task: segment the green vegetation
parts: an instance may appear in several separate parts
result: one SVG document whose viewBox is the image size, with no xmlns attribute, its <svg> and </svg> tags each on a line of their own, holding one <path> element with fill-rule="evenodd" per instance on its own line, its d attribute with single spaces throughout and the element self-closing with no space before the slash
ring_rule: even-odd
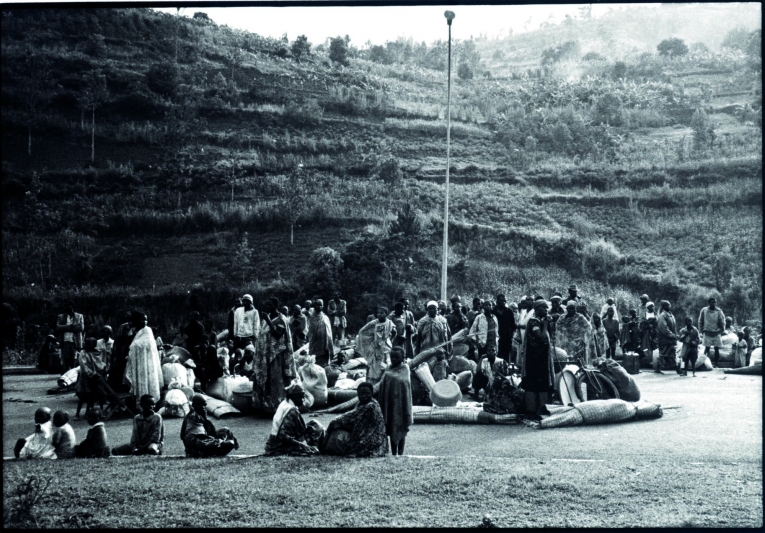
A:
<svg viewBox="0 0 765 533">
<path fill-rule="evenodd" d="M 349 326 L 355 330 L 377 302 L 408 294 L 416 306 L 437 294 L 441 240 L 445 143 L 446 42 L 418 43 L 406 38 L 359 50 L 346 36 L 314 47 L 302 35 L 291 43 L 218 26 L 204 15 L 188 18 L 142 9 L 13 9 L 2 13 L 3 211 L 3 299 L 24 322 L 48 326 L 58 298 L 71 295 L 89 324 L 115 320 L 119 308 L 142 305 L 164 335 L 171 335 L 191 305 L 220 322 L 234 292 L 273 293 L 285 301 L 308 299 L 337 287 L 349 302 Z M 622 312 L 643 292 L 672 301 L 679 316 L 696 312 L 710 291 L 720 292 L 722 308 L 740 323 L 760 320 L 762 278 L 762 126 L 759 30 L 743 25 L 745 6 L 700 6 L 706 20 L 720 20 L 719 30 L 676 36 L 689 44 L 687 54 L 660 54 L 656 45 L 674 37 L 666 21 L 685 18 L 694 6 L 665 6 L 656 11 L 638 8 L 597 19 L 586 17 L 500 40 L 457 40 L 453 47 L 450 294 L 550 293 L 576 281 L 590 302 L 615 293 Z M 661 33 L 635 43 L 622 33 L 637 24 Z M 318 280 L 310 267 L 317 264 L 333 273 L 333 280 Z"/>
</svg>

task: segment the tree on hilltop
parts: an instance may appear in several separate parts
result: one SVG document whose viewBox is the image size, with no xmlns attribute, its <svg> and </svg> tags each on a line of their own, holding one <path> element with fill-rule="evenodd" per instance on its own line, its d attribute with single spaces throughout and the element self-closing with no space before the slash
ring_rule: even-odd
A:
<svg viewBox="0 0 765 533">
<path fill-rule="evenodd" d="M 688 48 L 682 39 L 676 38 L 670 38 L 662 41 L 657 45 L 657 49 L 660 55 L 664 56 L 675 57 L 686 55 L 688 52 Z"/>
<path fill-rule="evenodd" d="M 348 52 L 348 43 L 346 39 L 338 36 L 330 41 L 329 57 L 332 62 L 338 63 L 344 66 L 348 66 L 349 62 L 347 58 Z"/>
<path fill-rule="evenodd" d="M 293 56 L 298 60 L 302 57 L 311 55 L 310 54 L 311 45 L 308 41 L 307 37 L 304 35 L 299 35 L 296 39 L 291 46 L 291 51 Z"/>
</svg>

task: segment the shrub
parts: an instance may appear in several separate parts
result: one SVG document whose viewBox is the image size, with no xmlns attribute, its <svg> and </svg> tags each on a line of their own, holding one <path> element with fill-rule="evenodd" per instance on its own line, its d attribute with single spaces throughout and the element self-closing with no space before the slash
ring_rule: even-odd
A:
<svg viewBox="0 0 765 533">
<path fill-rule="evenodd" d="M 465 62 L 460 62 L 457 72 L 459 78 L 464 80 L 468 80 L 473 79 L 474 73 L 472 68 L 469 63 Z"/>
<path fill-rule="evenodd" d="M 400 185 L 403 180 L 403 174 L 398 161 L 395 157 L 390 156 L 383 159 L 377 166 L 375 174 L 386 183 L 394 185 Z"/>
<path fill-rule="evenodd" d="M 348 66 L 349 62 L 347 58 L 348 52 L 347 41 L 343 38 L 338 36 L 338 37 L 332 39 L 330 43 L 329 59 L 333 62 L 338 63 L 344 66 Z"/>
<path fill-rule="evenodd" d="M 341 279 L 344 263 L 339 253 L 330 247 L 322 247 L 314 250 L 311 255 L 307 263 L 304 279 L 305 279 L 309 288 L 318 294 L 330 296 L 340 289 Z"/>
<path fill-rule="evenodd" d="M 300 35 L 296 39 L 291 46 L 291 50 L 292 54 L 296 59 L 300 59 L 302 57 L 310 55 L 310 51 L 311 45 L 308 41 L 306 35 Z"/>
<path fill-rule="evenodd" d="M 146 82 L 148 87 L 154 92 L 161 95 L 171 97 L 174 95 L 178 87 L 179 79 L 179 70 L 177 66 L 174 62 L 166 61 L 167 62 L 155 63 L 149 68 L 146 74 Z"/>
<path fill-rule="evenodd" d="M 714 126 L 708 116 L 703 109 L 700 108 L 695 111 L 691 120 L 691 127 L 693 131 L 694 140 L 694 144 L 697 149 L 705 147 L 710 144 L 715 138 Z"/>
<path fill-rule="evenodd" d="M 676 57 L 682 56 L 688 54 L 688 48 L 682 39 L 676 38 L 662 40 L 657 47 L 659 54 L 663 56 Z"/>
<path fill-rule="evenodd" d="M 389 225 L 388 232 L 390 235 L 401 234 L 408 237 L 420 234 L 422 230 L 422 224 L 420 215 L 411 202 L 406 202 L 401 210 L 398 211 L 397 218 Z"/>
<path fill-rule="evenodd" d="M 622 79 L 626 77 L 627 67 L 625 62 L 621 61 L 616 61 L 613 67 L 613 78 L 617 80 Z"/>
<path fill-rule="evenodd" d="M 622 259 L 622 255 L 618 250 L 615 245 L 601 238 L 596 241 L 591 241 L 584 246 L 580 254 L 582 262 L 582 270 L 594 278 L 602 280 L 606 280 L 608 275 L 613 272 Z"/>
</svg>

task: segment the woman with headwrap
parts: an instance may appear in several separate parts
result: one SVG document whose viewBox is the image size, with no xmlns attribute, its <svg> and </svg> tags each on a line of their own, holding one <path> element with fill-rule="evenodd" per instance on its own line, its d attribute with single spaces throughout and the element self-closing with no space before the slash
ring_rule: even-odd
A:
<svg viewBox="0 0 765 533">
<path fill-rule="evenodd" d="M 643 363 L 647 365 L 653 365 L 653 351 L 658 348 L 658 332 L 657 328 L 658 324 L 658 317 L 655 311 L 654 303 L 650 301 L 646 303 L 646 308 L 642 323 L 640 321 L 641 348 L 644 358 Z"/>
<path fill-rule="evenodd" d="M 286 398 L 278 406 L 273 418 L 271 431 L 265 446 L 265 454 L 269 456 L 285 455 L 296 456 L 306 456 L 319 454 L 319 445 L 323 443 L 324 437 L 324 429 L 321 424 L 312 419 L 307 426 L 299 411 L 299 407 L 303 405 L 305 390 L 299 383 L 294 382 L 285 390 Z"/>
<path fill-rule="evenodd" d="M 432 300 L 426 305 L 427 314 L 418 321 L 417 328 L 417 343 L 416 350 L 417 354 L 428 349 L 444 344 L 450 339 L 451 335 L 448 324 L 444 318 L 438 315 L 438 303 Z M 442 358 L 447 356 L 451 351 L 451 343 L 449 345 L 439 348 L 428 361 L 431 368 L 440 354 Z"/>
<path fill-rule="evenodd" d="M 324 441 L 325 447 L 321 448 L 322 453 L 334 455 L 360 457 L 381 457 L 386 456 L 388 450 L 385 421 L 379 404 L 373 397 L 373 385 L 368 382 L 363 382 L 358 385 L 357 392 L 359 402 L 353 410 L 336 418 L 329 423 Z"/>
<path fill-rule="evenodd" d="M 269 298 L 265 303 L 258 340 L 258 348 L 254 357 L 253 390 L 253 408 L 269 413 L 275 412 L 280 403 L 285 397 L 285 386 L 291 382 L 297 375 L 297 370 L 294 362 L 292 344 L 288 330 L 289 326 L 287 318 L 277 311 L 279 302 L 276 298 Z"/>
<path fill-rule="evenodd" d="M 548 394 L 554 390 L 554 369 L 553 365 L 554 351 L 550 341 L 548 329 L 552 319 L 547 315 L 548 307 L 546 300 L 537 300 L 534 304 L 534 316 L 529 318 L 519 361 L 522 379 L 520 386 L 525 392 L 525 404 L 526 414 L 538 420 L 548 400 Z"/>
<path fill-rule="evenodd" d="M 323 368 L 330 363 L 334 355 L 334 351 L 332 327 L 329 317 L 323 311 L 323 299 L 316 299 L 313 303 L 314 313 L 308 318 L 308 332 L 309 354 L 316 356 L 316 363 Z"/>
<path fill-rule="evenodd" d="M 577 305 L 575 301 L 571 300 L 566 305 L 566 314 L 559 317 L 555 325 L 555 332 L 554 347 L 563 349 L 566 352 L 569 359 L 580 358 L 584 360 L 585 364 L 589 364 L 591 357 L 590 347 L 592 336 L 592 328 L 590 322 L 582 315 L 576 311 Z"/>
<path fill-rule="evenodd" d="M 139 398 L 147 393 L 159 399 L 163 381 L 161 363 L 154 335 L 151 329 L 147 325 L 147 316 L 142 312 L 135 311 L 132 317 L 132 325 L 135 332 L 132 341 L 129 346 L 129 350 L 125 372 L 125 382 L 130 384 L 130 392 Z"/>
</svg>

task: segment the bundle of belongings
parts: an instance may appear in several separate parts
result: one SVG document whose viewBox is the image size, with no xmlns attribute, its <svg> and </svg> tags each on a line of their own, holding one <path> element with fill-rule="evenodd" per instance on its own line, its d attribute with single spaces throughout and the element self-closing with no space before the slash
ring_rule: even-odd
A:
<svg viewBox="0 0 765 533">
<path fill-rule="evenodd" d="M 58 394 L 64 394 L 77 391 L 76 390 L 80 367 L 76 366 L 60 376 L 57 381 L 57 387 L 48 390 L 47 393 L 51 395 Z"/>
<path fill-rule="evenodd" d="M 731 369 L 725 369 L 723 373 L 727 374 L 754 375 L 763 375 L 762 368 L 763 370 L 762 361 L 762 346 L 760 345 L 752 351 L 750 358 L 749 366 Z"/>
<path fill-rule="evenodd" d="M 163 418 L 170 418 L 175 417 L 182 418 L 190 412 L 190 401 L 194 394 L 192 389 L 177 379 L 173 379 L 168 385 L 163 401 L 163 405 L 158 412 Z"/>
<path fill-rule="evenodd" d="M 635 402 L 641 400 L 641 395 L 639 387 L 633 377 L 618 363 L 612 359 L 601 358 L 594 359 L 593 364 L 600 372 L 611 380 L 616 387 L 620 399 L 630 402 Z"/>
<path fill-rule="evenodd" d="M 551 415 L 543 417 L 540 422 L 528 421 L 527 424 L 540 429 L 574 426 L 579 425 L 588 425 L 614 423 L 636 420 L 656 419 L 664 415 L 660 405 L 643 400 L 632 402 L 619 399 L 611 399 L 607 400 L 593 400 L 582 402 L 572 406 L 547 405 L 546 408 Z"/>
<path fill-rule="evenodd" d="M 207 409 L 217 418 L 232 416 L 241 414 L 240 406 L 246 412 L 252 410 L 252 381 L 245 376 L 229 376 L 231 375 L 218 378 L 207 385 L 206 393 L 208 397 Z"/>
</svg>

